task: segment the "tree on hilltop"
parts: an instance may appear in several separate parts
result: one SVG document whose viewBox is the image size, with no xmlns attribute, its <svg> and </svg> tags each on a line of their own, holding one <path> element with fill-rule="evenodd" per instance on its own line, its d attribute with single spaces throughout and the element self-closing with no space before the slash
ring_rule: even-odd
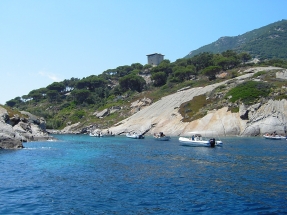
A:
<svg viewBox="0 0 287 215">
<path fill-rule="evenodd" d="M 209 79 L 210 80 L 214 80 L 216 79 L 216 75 L 221 69 L 221 67 L 219 66 L 209 66 L 202 70 L 202 74 L 206 75 Z"/>
</svg>

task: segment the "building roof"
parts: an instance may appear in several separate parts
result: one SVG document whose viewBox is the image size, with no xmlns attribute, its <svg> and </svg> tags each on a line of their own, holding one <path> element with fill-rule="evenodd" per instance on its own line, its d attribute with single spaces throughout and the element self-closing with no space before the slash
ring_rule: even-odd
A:
<svg viewBox="0 0 287 215">
<path fill-rule="evenodd" d="M 155 53 L 153 54 L 149 54 L 145 56 L 149 56 L 156 55 L 160 55 L 165 56 L 159 53 Z"/>
</svg>

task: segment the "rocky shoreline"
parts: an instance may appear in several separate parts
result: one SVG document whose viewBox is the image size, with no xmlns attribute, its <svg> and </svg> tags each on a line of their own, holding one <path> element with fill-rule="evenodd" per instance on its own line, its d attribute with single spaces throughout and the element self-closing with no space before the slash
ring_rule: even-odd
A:
<svg viewBox="0 0 287 215">
<path fill-rule="evenodd" d="M 275 131 L 279 134 L 286 136 L 287 128 L 287 102 L 285 99 L 279 100 L 274 100 L 270 99 L 263 102 L 248 106 L 243 104 L 239 104 L 239 112 L 233 113 L 226 107 L 210 111 L 202 118 L 188 122 L 184 122 L 179 110 L 180 105 L 191 100 L 196 96 L 205 94 L 222 85 L 228 86 L 229 80 L 203 87 L 191 88 L 185 88 L 173 94 L 164 97 L 153 103 L 147 97 L 145 100 L 131 103 L 131 108 L 136 110 L 131 116 L 108 128 L 100 130 L 104 135 L 110 132 L 116 135 L 120 135 L 129 132 L 135 132 L 143 134 L 151 135 L 155 133 L 163 132 L 167 135 L 172 136 L 186 135 L 189 131 L 215 130 L 220 136 L 260 136 L 266 133 L 271 133 Z M 16 115 L 10 118 L 9 117 L 6 109 L 0 107 L 0 149 L 13 148 L 23 148 L 22 142 L 53 139 L 52 134 L 83 134 L 94 133 L 101 128 L 91 125 L 83 127 L 80 122 L 68 126 L 61 130 L 47 130 L 45 119 L 40 117 L 35 116 L 27 112 L 20 113 L 28 117 L 22 118 Z M 259 71 L 265 71 L 278 70 L 276 78 L 287 80 L 287 70 L 275 67 L 259 67 L 245 70 L 241 76 L 234 78 L 234 81 L 239 83 L 249 78 Z"/>
<path fill-rule="evenodd" d="M 190 101 L 196 96 L 208 93 L 220 85 L 228 85 L 228 80 L 223 82 L 203 87 L 183 89 L 175 93 L 162 98 L 158 101 L 140 107 L 134 114 L 109 128 L 101 130 L 104 135 L 108 130 L 114 134 L 119 135 L 129 132 L 135 132 L 143 134 L 152 135 L 155 133 L 163 132 L 167 135 L 172 136 L 186 135 L 189 131 L 215 130 L 221 136 L 261 136 L 266 133 L 271 133 L 275 131 L 279 134 L 286 136 L 287 128 L 287 102 L 285 99 L 279 100 L 267 100 L 263 103 L 259 103 L 251 105 L 239 104 L 239 112 L 234 113 L 230 111 L 228 106 L 222 108 L 209 111 L 204 117 L 190 122 L 184 122 L 179 110 L 180 105 L 185 102 Z M 94 129 L 92 125 L 81 129 L 80 123 L 67 126 L 64 130 L 54 131 L 58 134 L 65 134 L 69 133 L 74 134 L 88 133 L 90 132 L 95 133 L 97 128 Z M 280 68 L 272 67 L 259 67 L 250 69 L 244 71 L 244 74 L 234 79 L 235 82 L 241 82 L 249 78 L 259 71 L 280 70 Z M 287 71 L 278 71 L 278 78 L 283 79 L 287 79 Z M 135 101 L 131 105 L 131 109 L 133 108 Z"/>
<path fill-rule="evenodd" d="M 22 115 L 26 117 L 21 117 L 17 114 L 10 118 L 6 109 L 0 106 L 0 149 L 19 149 L 24 148 L 23 142 L 49 140 L 54 138 L 48 134 L 46 130 L 46 122 L 44 118 L 33 115 L 27 112 L 21 112 L 21 116 Z"/>
<path fill-rule="evenodd" d="M 179 112 L 180 105 L 191 100 L 196 96 L 202 95 L 210 92 L 219 86 L 224 85 L 227 87 L 231 82 L 230 80 L 202 87 L 192 88 L 188 88 L 162 98 L 158 101 L 142 109 L 138 112 L 120 122 L 109 129 L 118 134 L 129 131 L 134 131 L 140 133 L 146 133 L 151 135 L 161 131 L 168 135 L 173 136 L 186 135 L 189 131 L 215 130 L 220 136 L 260 136 L 268 132 L 276 132 L 286 137 L 287 117 L 287 103 L 286 99 L 278 100 L 267 99 L 264 103 L 259 103 L 249 106 L 242 104 L 238 105 L 239 111 L 234 113 L 230 111 L 228 105 L 220 109 L 215 109 L 207 112 L 205 116 L 199 119 L 188 122 L 183 122 L 183 117 Z M 246 79 L 248 80 L 256 73 L 260 71 L 267 71 L 278 70 L 276 78 L 287 80 L 287 70 L 275 67 L 258 67 L 242 71 L 242 75 L 233 79 L 232 83 L 241 83 Z"/>
</svg>

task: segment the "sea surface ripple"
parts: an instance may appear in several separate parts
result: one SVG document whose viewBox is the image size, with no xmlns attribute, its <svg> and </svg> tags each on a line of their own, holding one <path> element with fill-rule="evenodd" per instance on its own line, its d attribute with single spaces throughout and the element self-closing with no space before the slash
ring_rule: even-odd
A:
<svg viewBox="0 0 287 215">
<path fill-rule="evenodd" d="M 0 150 L 0 163 L 1 167 L 0 182 L 0 214 L 167 214 L 287 214 L 287 141 L 283 140 L 275 141 L 258 138 L 223 138 L 223 147 L 212 148 L 190 147 L 182 146 L 178 141 L 178 137 L 172 137 L 171 141 L 155 141 L 151 136 L 141 140 L 129 139 L 125 137 L 114 137 L 98 138 L 85 135 L 57 135 L 58 141 L 36 142 L 24 143 L 25 148 L 21 150 Z"/>
</svg>

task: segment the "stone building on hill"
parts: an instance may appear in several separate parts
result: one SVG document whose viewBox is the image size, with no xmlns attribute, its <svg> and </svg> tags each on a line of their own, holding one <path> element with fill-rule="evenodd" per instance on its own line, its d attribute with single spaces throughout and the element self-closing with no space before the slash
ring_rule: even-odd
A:
<svg viewBox="0 0 287 215">
<path fill-rule="evenodd" d="M 153 53 L 155 54 L 151 54 L 147 55 L 148 64 L 153 66 L 157 66 L 159 64 L 164 60 L 164 55 L 157 53 Z"/>
</svg>

